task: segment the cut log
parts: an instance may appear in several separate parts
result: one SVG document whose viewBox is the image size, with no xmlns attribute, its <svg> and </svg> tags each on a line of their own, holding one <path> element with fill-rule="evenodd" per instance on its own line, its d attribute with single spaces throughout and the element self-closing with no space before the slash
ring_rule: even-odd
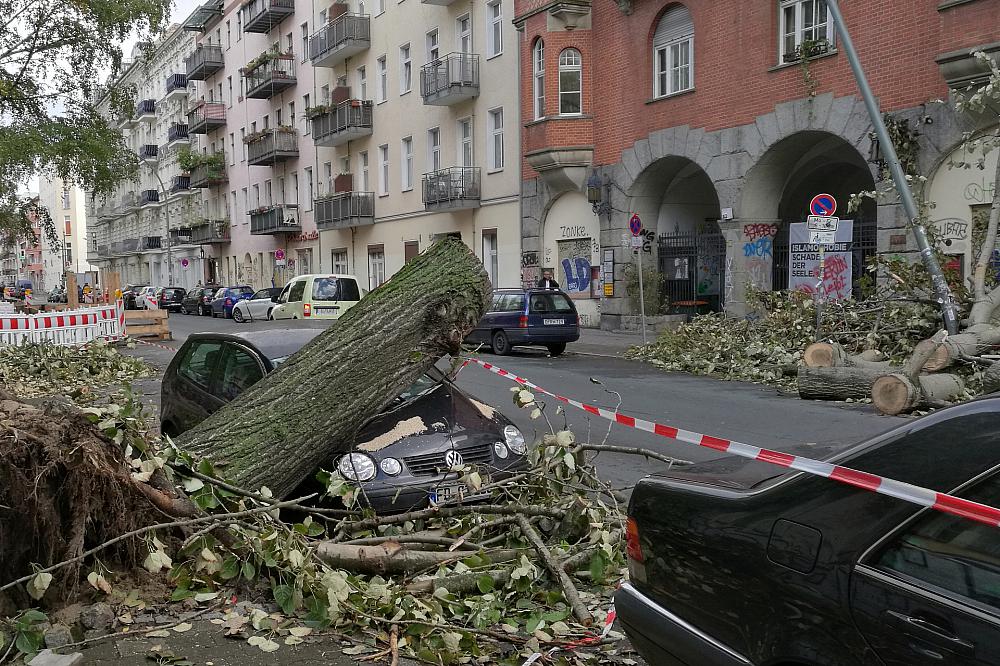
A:
<svg viewBox="0 0 1000 666">
<path fill-rule="evenodd" d="M 322 465 L 330 467 L 335 456 L 352 449 L 357 430 L 446 353 L 457 353 L 464 336 L 476 325 L 486 309 L 491 289 L 481 261 L 459 240 L 448 238 L 438 242 L 402 268 L 394 277 L 367 295 L 328 329 L 247 391 L 175 441 L 179 448 L 211 461 L 236 486 L 254 490 L 266 485 L 276 497 L 285 497 Z"/>
<path fill-rule="evenodd" d="M 977 356 L 989 351 L 995 346 L 1000 345 L 1000 327 L 988 325 L 978 324 L 970 327 L 958 335 L 950 336 L 937 348 L 932 356 L 925 362 L 923 369 L 927 372 L 937 372 L 952 365 L 956 360 L 966 356 Z M 924 340 L 917 344 L 914 354 L 918 353 L 922 346 L 937 344 L 930 340 Z"/>
<path fill-rule="evenodd" d="M 803 352 L 803 361 L 807 367 L 814 368 L 849 367 L 865 367 L 875 369 L 881 369 L 891 373 L 890 365 L 883 360 L 883 355 L 876 350 L 867 350 L 857 355 L 849 355 L 839 343 L 816 342 L 809 345 Z"/>
<path fill-rule="evenodd" d="M 915 381 L 903 374 L 896 373 L 877 378 L 873 385 L 871 395 L 875 407 L 883 414 L 895 415 L 909 412 L 920 407 L 931 406 L 939 406 L 947 403 L 964 390 L 964 383 L 959 376 L 948 374 L 931 374 L 918 376 Z"/>
<path fill-rule="evenodd" d="M 885 369 L 849 367 L 811 368 L 803 366 L 798 369 L 797 381 L 799 394 L 802 399 L 825 400 L 838 400 L 868 398 L 871 394 L 872 386 L 876 379 L 886 374 Z"/>
<path fill-rule="evenodd" d="M 452 562 L 472 555 L 467 551 L 459 552 L 441 551 L 437 552 L 408 549 L 397 542 L 390 542 L 372 546 L 343 544 L 326 541 L 319 543 L 315 554 L 332 567 L 348 570 L 354 573 L 373 575 L 389 575 L 408 574 L 432 568 L 446 562 Z M 490 559 L 493 564 L 508 562 L 519 557 L 523 551 L 512 549 L 489 552 Z"/>
</svg>

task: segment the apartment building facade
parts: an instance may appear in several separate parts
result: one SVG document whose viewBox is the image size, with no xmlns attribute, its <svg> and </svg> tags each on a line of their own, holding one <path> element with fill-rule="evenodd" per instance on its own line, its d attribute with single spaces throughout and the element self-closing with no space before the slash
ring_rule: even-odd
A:
<svg viewBox="0 0 1000 666">
<path fill-rule="evenodd" d="M 838 213 L 853 235 L 838 264 L 847 293 L 858 292 L 866 261 L 876 252 L 915 257 L 916 247 L 905 215 L 893 197 L 866 201 L 856 210 L 846 209 L 851 194 L 875 189 L 884 168 L 878 143 L 824 0 L 713 0 L 709 2 L 622 0 L 612 3 L 516 0 L 514 21 L 520 32 L 522 139 L 522 278 L 530 284 L 544 268 L 553 268 L 592 325 L 618 329 L 635 310 L 628 297 L 636 260 L 629 221 L 636 215 L 641 223 L 638 252 L 646 266 L 658 268 L 670 311 L 726 310 L 742 316 L 747 286 L 766 290 L 788 288 L 802 257 L 794 257 L 791 224 L 805 221 L 811 197 L 828 192 L 841 204 Z M 913 174 L 928 178 L 919 194 L 937 205 L 929 212 L 956 273 L 970 275 L 973 224 L 988 213 L 996 155 L 965 154 L 964 135 L 995 131 L 995 115 L 970 116 L 956 112 L 952 92 L 984 80 L 987 71 L 972 53 L 981 50 L 1000 60 L 1000 0 L 894 0 L 879 3 L 841 2 L 845 18 L 891 130 L 905 141 L 904 159 Z"/>
<path fill-rule="evenodd" d="M 86 245 L 88 237 L 86 211 L 86 193 L 76 184 L 68 183 L 57 177 L 42 177 L 39 181 L 39 204 L 48 211 L 56 231 L 58 244 L 44 243 L 48 249 L 42 256 L 43 266 L 46 271 L 46 291 L 64 283 L 64 272 L 72 272 L 85 281 L 93 282 L 95 268 L 87 260 Z"/>
</svg>

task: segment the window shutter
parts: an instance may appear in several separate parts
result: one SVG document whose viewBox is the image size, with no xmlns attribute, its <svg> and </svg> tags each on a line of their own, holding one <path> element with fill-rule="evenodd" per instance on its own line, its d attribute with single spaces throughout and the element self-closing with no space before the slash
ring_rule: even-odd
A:
<svg viewBox="0 0 1000 666">
<path fill-rule="evenodd" d="M 693 23 L 689 10 L 683 6 L 677 6 L 670 9 L 661 17 L 654 35 L 653 44 L 656 47 L 693 35 Z"/>
</svg>

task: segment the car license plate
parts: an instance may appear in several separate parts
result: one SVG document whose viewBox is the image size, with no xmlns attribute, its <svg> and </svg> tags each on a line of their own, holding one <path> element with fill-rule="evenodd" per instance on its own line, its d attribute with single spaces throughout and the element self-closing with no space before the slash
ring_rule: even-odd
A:
<svg viewBox="0 0 1000 666">
<path fill-rule="evenodd" d="M 448 483 L 441 484 L 431 490 L 429 495 L 432 502 L 438 503 L 447 502 L 456 499 L 461 499 L 469 493 L 469 487 L 464 483 Z"/>
<path fill-rule="evenodd" d="M 544 325 L 564 325 L 565 321 L 564 319 L 546 318 L 543 321 Z"/>
<path fill-rule="evenodd" d="M 339 309 L 339 306 L 335 306 L 331 307 L 317 307 L 315 310 L 317 314 L 326 315 L 336 314 Z"/>
</svg>

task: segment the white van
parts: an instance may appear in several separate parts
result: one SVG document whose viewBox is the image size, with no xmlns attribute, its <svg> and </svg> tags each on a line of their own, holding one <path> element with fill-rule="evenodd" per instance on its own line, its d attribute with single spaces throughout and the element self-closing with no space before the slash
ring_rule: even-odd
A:
<svg viewBox="0 0 1000 666">
<path fill-rule="evenodd" d="M 361 299 L 362 291 L 355 276 L 339 274 L 309 274 L 293 277 L 285 286 L 276 298 L 271 314 L 271 319 L 337 319 Z"/>
</svg>

